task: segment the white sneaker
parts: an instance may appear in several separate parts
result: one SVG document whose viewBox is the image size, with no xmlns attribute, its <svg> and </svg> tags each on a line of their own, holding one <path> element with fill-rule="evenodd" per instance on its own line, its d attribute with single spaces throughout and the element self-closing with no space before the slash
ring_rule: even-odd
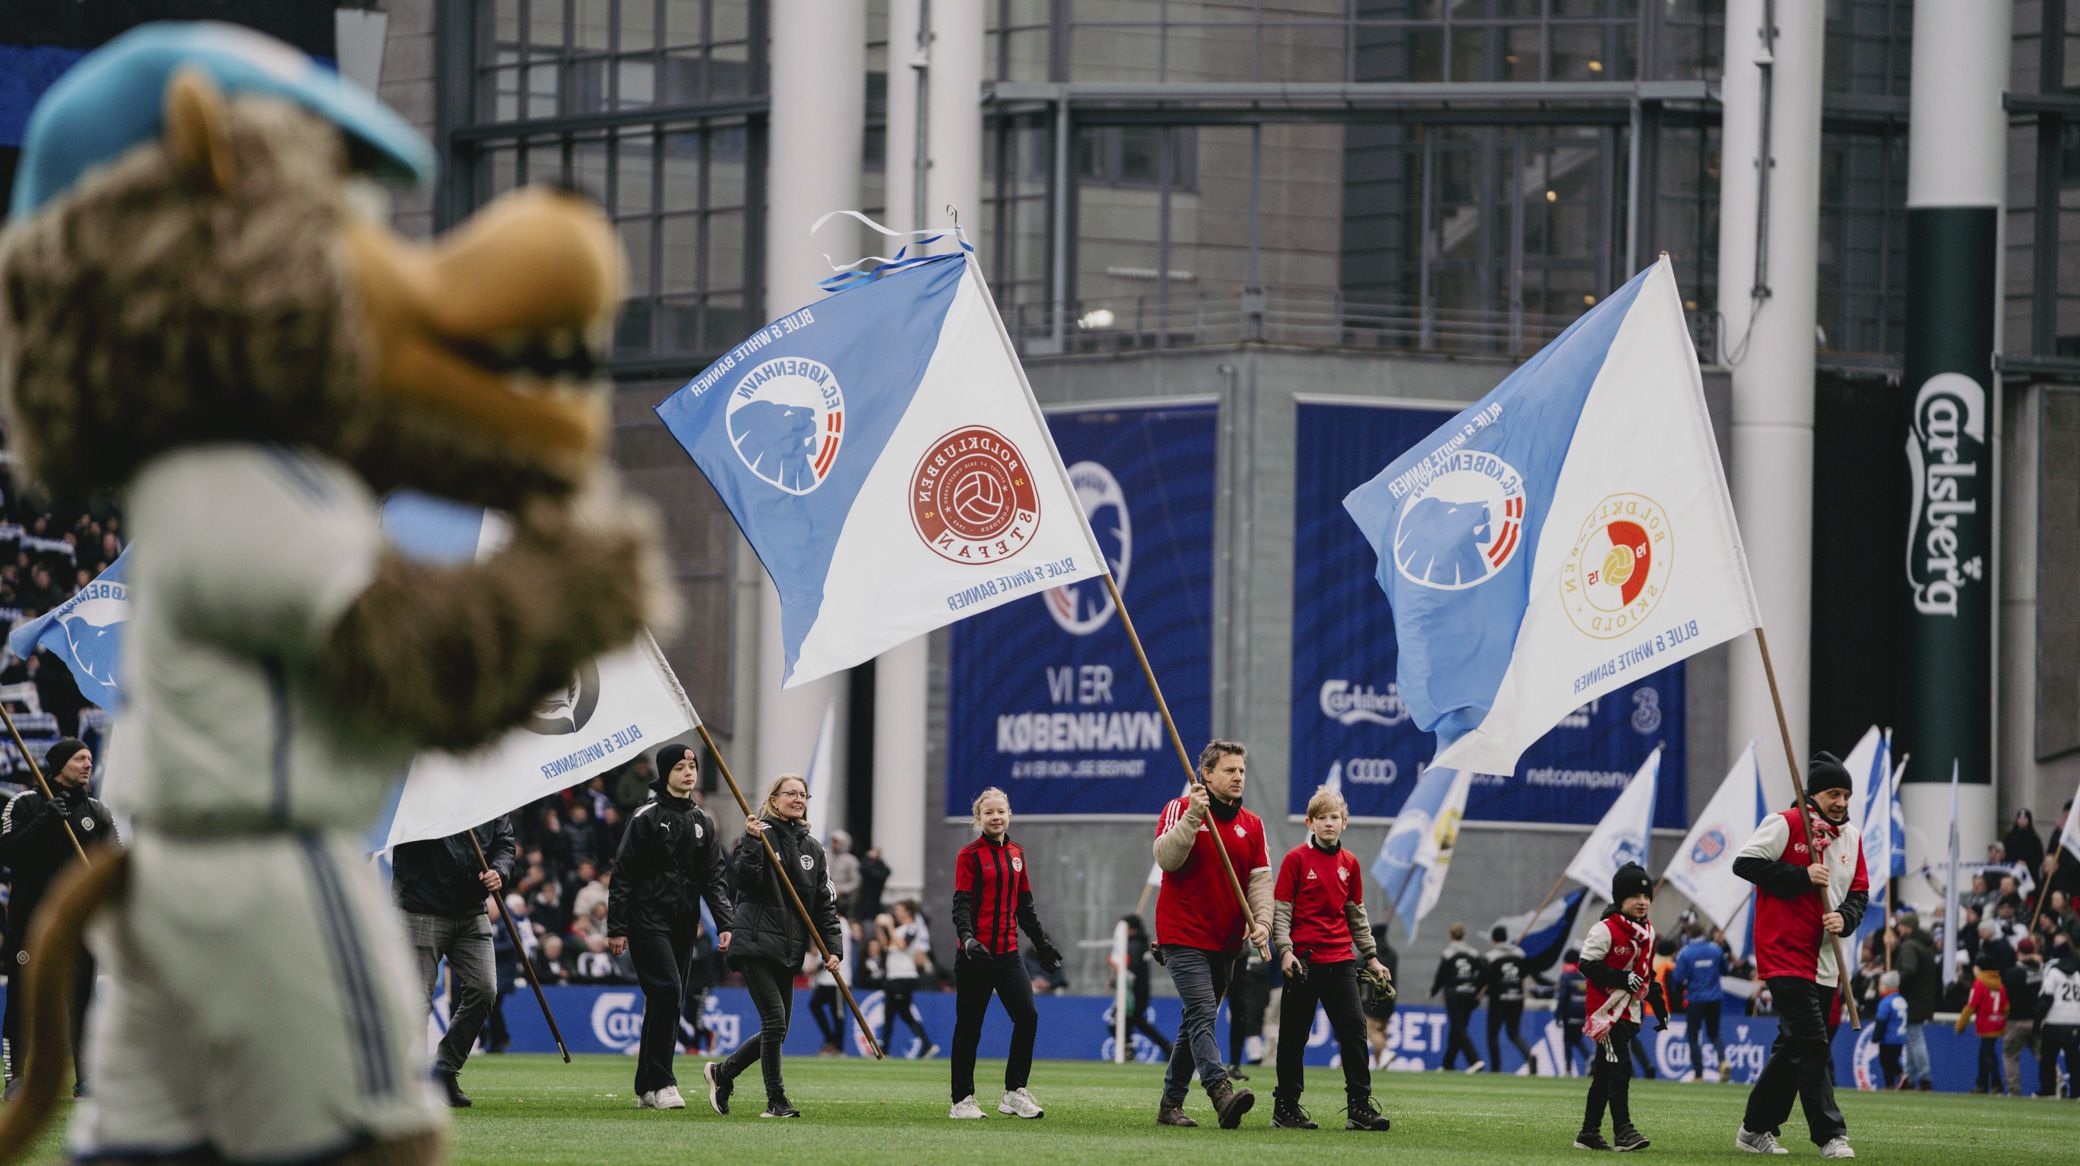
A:
<svg viewBox="0 0 2080 1166">
<path fill-rule="evenodd" d="M 1465 1073 L 1472 1074 L 1484 1071 L 1486 1067 L 1486 1061 L 1475 1061 L 1464 1070 Z"/>
<path fill-rule="evenodd" d="M 998 1108 L 999 1112 L 1027 1119 L 1037 1119 L 1044 1116 L 1044 1111 L 1025 1087 L 1005 1092 Z"/>
<path fill-rule="evenodd" d="M 952 1105 L 949 1114 L 949 1118 L 957 1120 L 969 1120 L 986 1119 L 986 1115 L 977 1102 L 975 1096 L 971 1094 Z"/>
<path fill-rule="evenodd" d="M 654 1093 L 654 1108 L 662 1110 L 671 1110 L 682 1109 L 686 1107 L 686 1103 L 675 1085 L 668 1085 L 661 1088 Z"/>
<path fill-rule="evenodd" d="M 649 1091 L 638 1094 L 638 1105 L 640 1109 L 652 1109 L 657 1108 L 657 1091 Z"/>
<path fill-rule="evenodd" d="M 1737 1136 L 1736 1144 L 1738 1149 L 1746 1152 L 1766 1154 L 1787 1154 L 1790 1152 L 1778 1143 L 1774 1135 L 1768 1132 L 1752 1133 L 1742 1126 Z"/>
<path fill-rule="evenodd" d="M 1845 1137 L 1836 1137 L 1820 1148 L 1820 1156 L 1825 1159 L 1852 1159 L 1856 1157 L 1855 1153 L 1847 1141 Z"/>
</svg>

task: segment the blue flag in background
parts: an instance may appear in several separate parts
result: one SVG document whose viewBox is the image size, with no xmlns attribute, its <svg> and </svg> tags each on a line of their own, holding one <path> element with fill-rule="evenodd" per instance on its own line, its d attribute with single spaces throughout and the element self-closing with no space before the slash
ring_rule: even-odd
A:
<svg viewBox="0 0 2080 1166">
<path fill-rule="evenodd" d="M 129 617 L 126 577 L 128 548 L 108 569 L 66 601 L 9 633 L 8 648 L 14 655 L 27 659 L 39 649 L 50 651 L 68 666 L 86 700 L 114 713 L 122 704 L 120 684 L 120 646 L 123 628 Z"/>
<path fill-rule="evenodd" d="M 1449 869 L 1471 783 L 1471 773 L 1433 766 L 1423 772 L 1395 820 L 1370 871 L 1388 894 L 1392 909 L 1413 941 L 1419 920 L 1435 906 Z"/>
</svg>

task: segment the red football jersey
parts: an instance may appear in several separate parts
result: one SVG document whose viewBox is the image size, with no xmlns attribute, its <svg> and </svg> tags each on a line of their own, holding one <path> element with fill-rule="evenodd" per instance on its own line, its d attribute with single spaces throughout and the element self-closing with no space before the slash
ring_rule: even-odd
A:
<svg viewBox="0 0 2080 1166">
<path fill-rule="evenodd" d="M 1017 908 L 1031 892 L 1022 848 L 1007 837 L 1001 844 L 980 836 L 957 853 L 954 890 L 971 894 L 975 935 L 993 955 L 1006 955 L 1018 952 Z"/>
<path fill-rule="evenodd" d="M 1214 828 L 1231 859 L 1238 878 L 1246 889 L 1252 870 L 1269 868 L 1268 849 L 1261 817 L 1242 808 L 1233 819 L 1224 823 L 1210 812 L 1201 825 L 1185 864 L 1177 870 L 1163 872 L 1156 913 L 1156 942 L 1222 952 L 1238 952 L 1244 944 L 1244 913 L 1213 849 Z M 1189 801 L 1181 797 L 1171 801 L 1160 816 L 1157 837 L 1182 820 Z"/>
<path fill-rule="evenodd" d="M 1274 900 L 1293 904 L 1290 936 L 1294 950 L 1310 963 L 1336 963 L 1356 959 L 1346 911 L 1347 904 L 1363 896 L 1362 868 L 1357 858 L 1345 848 L 1326 853 L 1310 839 L 1289 851 L 1280 864 L 1274 888 Z"/>
</svg>

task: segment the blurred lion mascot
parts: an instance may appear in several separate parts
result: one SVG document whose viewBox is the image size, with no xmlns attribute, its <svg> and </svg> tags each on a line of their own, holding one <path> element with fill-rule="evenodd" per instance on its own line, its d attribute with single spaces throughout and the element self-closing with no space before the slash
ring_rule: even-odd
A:
<svg viewBox="0 0 2080 1166">
<path fill-rule="evenodd" d="M 223 24 L 148 24 L 80 61 L 46 93 L 29 122 L 0 259 L 0 391 L 19 464 L 58 499 L 119 493 L 133 540 L 123 708 L 107 772 L 132 845 L 76 866 L 41 914 L 31 965 L 25 1091 L 0 1128 L 0 1152 L 23 1153 L 54 1106 L 63 1079 L 65 988 L 84 937 L 109 980 L 86 1025 L 91 1094 L 71 1122 L 77 1160 L 423 1162 L 440 1158 L 445 1114 L 426 1075 L 424 1003 L 364 840 L 396 780 L 421 748 L 468 750 L 525 721 L 587 661 L 672 618 L 651 510 L 624 496 L 602 457 L 609 412 L 597 361 L 622 290 L 623 259 L 599 209 L 573 195 L 528 189 L 501 198 L 430 248 L 409 244 L 384 227 L 375 178 L 428 181 L 432 154 L 421 137 L 371 97 L 279 42 Z M 511 542 L 480 562 L 434 566 L 402 558 L 380 528 L 378 499 L 401 487 L 511 513 Z"/>
</svg>

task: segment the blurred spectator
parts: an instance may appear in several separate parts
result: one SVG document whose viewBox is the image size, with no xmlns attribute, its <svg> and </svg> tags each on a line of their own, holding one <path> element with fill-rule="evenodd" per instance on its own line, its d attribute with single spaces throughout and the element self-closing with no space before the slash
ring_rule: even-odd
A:
<svg viewBox="0 0 2080 1166">
<path fill-rule="evenodd" d="M 875 919 L 881 912 L 881 898 L 892 870 L 882 858 L 878 847 L 870 847 L 860 860 L 861 882 L 853 916 L 863 922 Z"/>
<path fill-rule="evenodd" d="M 1901 1088 L 1932 1089 L 1931 1065 L 1926 1042 L 1925 1026 L 1933 1017 L 1942 993 L 1940 958 L 1928 934 L 1919 927 L 1918 917 L 1910 912 L 1902 912 L 1895 921 L 1897 936 L 1896 966 L 1901 976 L 1900 993 L 1906 1000 L 1905 1067 Z"/>
<path fill-rule="evenodd" d="M 851 853 L 851 837 L 845 830 L 832 830 L 829 837 L 828 868 L 840 915 L 848 918 L 853 915 L 854 904 L 859 895 L 863 877 L 859 857 Z"/>
<path fill-rule="evenodd" d="M 1990 967 L 1998 974 L 2004 973 L 2015 963 L 2016 952 L 2004 935 L 2002 925 L 1994 919 L 1981 920 L 1978 928 L 1979 940 L 1978 948 L 1973 961 L 1975 966 Z"/>
<path fill-rule="evenodd" d="M 2003 847 L 2007 860 L 2021 865 L 2022 869 L 2033 874 L 2041 870 L 2045 855 L 2044 841 L 2035 830 L 2033 816 L 2030 810 L 2024 808 L 2017 811 L 2010 828 L 2003 839 Z"/>
<path fill-rule="evenodd" d="M 817 952 L 811 951 L 805 954 L 804 972 L 811 976 L 812 994 L 809 1005 L 811 1015 L 823 1037 L 819 1055 L 831 1056 L 844 1055 L 846 1020 L 835 976 L 825 968 Z M 857 921 L 841 918 L 841 964 L 848 979 L 854 975 L 854 958 L 859 929 Z M 842 832 L 833 832 L 833 858 L 836 851 L 835 842 Z M 844 906 L 843 891 L 839 893 L 841 910 Z"/>
<path fill-rule="evenodd" d="M 1990 887 L 1987 874 L 1982 871 L 1973 875 L 1969 889 L 1960 895 L 1959 902 L 1961 907 L 1977 911 L 1983 917 L 1989 913 L 1994 904 L 1998 902 L 1999 894 Z"/>
<path fill-rule="evenodd" d="M 1167 1062 L 1173 1047 L 1170 1039 L 1151 1023 L 1149 1011 L 1152 994 L 1151 945 L 1144 920 L 1138 915 L 1128 915 L 1121 920 L 1127 928 L 1125 967 L 1115 967 L 1113 971 L 1128 978 L 1127 1009 L 1127 1027 L 1130 1034 L 1139 1033 L 1154 1044 Z"/>
<path fill-rule="evenodd" d="M 600 841 L 589 798 L 576 800 L 568 807 L 563 828 L 564 847 L 570 865 L 564 868 L 574 876 L 581 865 L 596 865 L 603 848 Z"/>
<path fill-rule="evenodd" d="M 890 912 L 877 917 L 876 922 L 884 948 L 884 1032 L 881 1039 L 884 1049 L 890 1048 L 895 1026 L 899 1020 L 912 1030 L 918 1040 L 910 1052 L 912 1059 L 931 1058 L 939 1049 L 931 1039 L 913 1002 L 914 993 L 918 990 L 922 971 L 917 958 L 925 948 L 919 943 L 924 931 L 909 902 L 900 901 L 892 905 Z"/>
<path fill-rule="evenodd" d="M 2034 1004 L 2040 994 L 2045 968 L 2033 940 L 2024 937 L 2016 946 L 2016 962 L 2002 974 L 2002 983 L 2010 1003 L 2011 1013 L 2001 1046 L 2004 1082 L 2009 1095 L 2018 1097 L 2032 1095 L 2022 1084 L 2020 1058 L 2023 1047 L 2032 1047 L 2037 1028 Z"/>
<path fill-rule="evenodd" d="M 540 937 L 539 957 L 536 963 L 538 980 L 545 985 L 570 983 L 572 972 L 565 958 L 565 945 L 561 936 L 553 931 Z"/>
<path fill-rule="evenodd" d="M 1584 1071 L 1591 1068 L 1580 1048 L 1586 1016 L 1586 979 L 1578 967 L 1579 949 L 1571 947 L 1565 951 L 1560 974 L 1555 990 L 1555 1016 L 1562 1026 L 1562 1073 L 1567 1076 L 1575 1076 L 1574 1061 L 1579 1056 L 1584 1058 Z"/>
<path fill-rule="evenodd" d="M 536 922 L 552 934 L 568 930 L 570 919 L 562 901 L 561 886 L 552 876 L 542 879 L 529 897 L 530 913 Z"/>
<path fill-rule="evenodd" d="M 1884 1089 L 1908 1089 L 1912 1084 L 1902 1077 L 1902 1058 L 1907 1027 L 1906 1003 L 1899 991 L 1900 973 L 1894 970 L 1884 972 L 1880 980 L 1880 998 L 1877 1008 L 1873 1011 L 1874 1039 L 1878 1046 Z"/>
<path fill-rule="evenodd" d="M 1051 971 L 1047 969 L 1033 948 L 1026 945 L 1021 952 L 1021 960 L 1034 995 L 1059 995 L 1068 993 L 1070 985 L 1064 968 L 1059 967 Z"/>
<path fill-rule="evenodd" d="M 617 956 L 609 952 L 603 926 L 601 931 L 587 934 L 583 941 L 584 947 L 576 959 L 572 980 L 583 983 L 610 984 L 635 983 L 636 979 L 633 965 L 626 953 Z"/>
<path fill-rule="evenodd" d="M 608 877 L 600 873 L 596 862 L 590 858 L 579 862 L 564 887 L 564 896 L 574 917 L 583 918 L 589 915 L 595 903 L 606 903 L 610 896 Z"/>
</svg>

